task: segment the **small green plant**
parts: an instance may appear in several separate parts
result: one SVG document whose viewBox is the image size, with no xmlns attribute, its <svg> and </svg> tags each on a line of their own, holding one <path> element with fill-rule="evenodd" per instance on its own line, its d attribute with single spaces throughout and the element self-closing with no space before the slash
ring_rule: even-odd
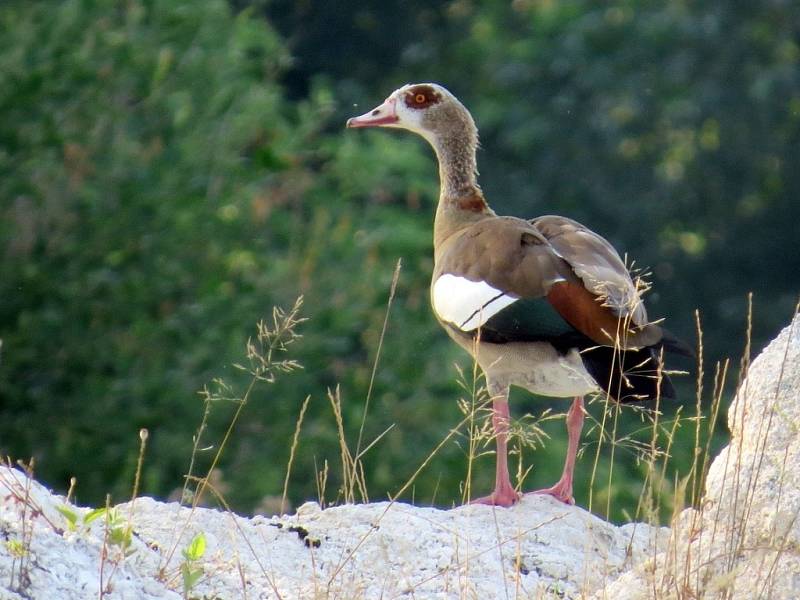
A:
<svg viewBox="0 0 800 600">
<path fill-rule="evenodd" d="M 66 529 L 71 532 L 76 532 L 81 528 L 84 532 L 88 531 L 94 521 L 103 518 L 105 523 L 100 565 L 100 599 L 112 591 L 110 582 L 120 563 L 135 552 L 131 547 L 133 532 L 133 523 L 135 503 L 139 488 L 146 444 L 149 435 L 147 429 L 139 430 L 140 446 L 128 518 L 124 519 L 116 508 L 111 507 L 111 500 L 109 495 L 106 499 L 106 506 L 90 510 L 81 519 L 78 514 L 72 507 L 70 501 L 76 485 L 76 478 L 72 476 L 65 504 L 55 508 L 66 520 Z M 105 579 L 106 562 L 111 562 L 113 567 L 107 579 Z M 109 559 L 109 546 L 118 550 L 115 557 Z"/>
<path fill-rule="evenodd" d="M 116 508 L 108 508 L 104 507 L 93 509 L 86 513 L 83 518 L 79 518 L 78 514 L 68 506 L 66 505 L 57 507 L 58 512 L 66 519 L 68 531 L 77 531 L 79 523 L 86 529 L 90 527 L 92 523 L 101 518 L 105 518 L 108 531 L 108 540 L 112 545 L 117 546 L 126 551 L 126 555 L 132 539 L 132 532 L 129 524 L 119 513 Z"/>
<path fill-rule="evenodd" d="M 28 464 L 19 460 L 18 465 L 22 468 L 26 476 L 23 484 L 15 478 L 11 478 L 11 482 L 0 478 L 0 488 L 4 488 L 8 493 L 6 498 L 17 504 L 20 508 L 20 517 L 21 525 L 19 538 L 6 540 L 5 545 L 13 559 L 10 573 L 9 588 L 13 590 L 23 591 L 30 585 L 30 569 L 31 557 L 30 548 L 32 543 L 33 529 L 33 520 L 38 517 L 42 517 L 54 530 L 58 530 L 49 520 L 31 496 L 31 483 L 33 479 L 35 462 L 33 457 Z"/>
<path fill-rule="evenodd" d="M 302 336 L 295 329 L 306 320 L 299 315 L 304 299 L 300 296 L 288 311 L 278 307 L 273 308 L 271 322 L 263 320 L 259 321 L 255 338 L 249 338 L 246 345 L 247 364 L 233 364 L 235 368 L 248 374 L 251 379 L 243 390 L 239 391 L 222 379 L 213 379 L 213 389 L 204 388 L 201 394 L 204 404 L 204 413 L 197 431 L 194 436 L 191 457 L 181 496 L 182 502 L 190 505 L 191 510 L 186 519 L 175 523 L 174 542 L 163 556 L 158 570 L 159 578 L 172 584 L 177 576 L 169 572 L 167 568 L 205 492 L 209 491 L 226 510 L 230 510 L 221 493 L 212 483 L 215 472 L 224 451 L 257 384 L 262 383 L 273 384 L 279 375 L 289 373 L 302 368 L 301 364 L 285 356 L 290 346 Z M 218 444 L 208 445 L 205 438 L 209 419 L 214 408 L 222 403 L 234 404 L 235 409 L 222 438 Z M 202 574 L 202 569 L 197 574 L 193 561 L 187 557 L 187 551 L 183 551 L 185 561 L 180 568 L 186 593 L 187 581 L 193 585 Z M 206 449 L 215 450 L 204 476 L 196 476 L 198 455 Z M 197 545 L 190 544 L 189 556 L 196 555 L 200 557 L 205 550 L 205 538 L 200 542 L 196 535 Z M 307 400 L 301 413 L 305 411 Z"/>
<path fill-rule="evenodd" d="M 116 508 L 109 508 L 105 507 L 91 510 L 84 518 L 83 521 L 84 525 L 88 526 L 97 519 L 104 518 L 108 543 L 118 548 L 123 552 L 124 556 L 128 556 L 133 552 L 129 549 L 132 541 L 132 531 L 128 523 L 119 513 Z"/>
<path fill-rule="evenodd" d="M 4 543 L 9 553 L 14 557 L 18 559 L 25 558 L 29 552 L 24 543 L 21 540 L 14 539 L 8 540 Z"/>
<path fill-rule="evenodd" d="M 203 575 L 204 571 L 202 566 L 198 564 L 205 554 L 206 546 L 206 540 L 204 532 L 199 532 L 193 538 L 189 544 L 182 552 L 184 560 L 180 568 L 183 584 L 183 590 L 184 598 L 188 600 L 191 591 Z"/>
<path fill-rule="evenodd" d="M 100 518 L 104 518 L 104 533 L 99 572 L 100 590 L 100 599 L 112 592 L 111 581 L 118 567 L 123 560 L 135 552 L 130 548 L 132 541 L 132 527 L 126 520 L 122 518 L 117 509 L 110 506 L 110 496 L 107 496 L 105 507 L 92 510 L 84 516 L 83 522 L 87 527 Z M 106 564 L 111 563 L 112 569 L 106 578 Z M 116 556 L 110 557 L 111 549 L 116 549 Z"/>
</svg>

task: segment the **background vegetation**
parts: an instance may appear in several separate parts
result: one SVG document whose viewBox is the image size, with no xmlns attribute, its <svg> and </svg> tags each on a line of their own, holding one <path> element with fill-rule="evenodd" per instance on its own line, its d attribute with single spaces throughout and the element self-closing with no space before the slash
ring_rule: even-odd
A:
<svg viewBox="0 0 800 600">
<path fill-rule="evenodd" d="M 274 304 L 290 307 L 299 293 L 305 296 L 303 336 L 291 349 L 303 368 L 253 396 L 219 467 L 227 498 L 238 510 L 252 511 L 265 496 L 280 494 L 295 420 L 306 394 L 312 395 L 288 492 L 295 503 L 317 496 L 315 473 L 338 456 L 338 441 L 325 390 L 340 384 L 347 431 L 357 435 L 395 263 L 404 259 L 366 424 L 366 440 L 396 425 L 364 459 L 371 495 L 379 499 L 398 488 L 459 419 L 456 363 L 468 364 L 435 323 L 428 308 L 432 214 L 437 194 L 436 167 L 429 148 L 411 135 L 343 130 L 344 119 L 370 108 L 404 82 L 431 80 L 446 84 L 473 112 L 483 135 L 479 160 L 484 190 L 498 212 L 529 216 L 552 213 L 578 218 L 653 272 L 648 305 L 679 336 L 694 342 L 693 310 L 701 310 L 708 362 L 742 355 L 748 290 L 755 294 L 754 349 L 758 349 L 789 319 L 800 288 L 800 168 L 800 16 L 791 2 L 772 0 L 757 3 L 616 1 L 599 5 L 583 0 L 291 2 L 112 0 L 14 1 L 0 5 L 0 323 L 0 453 L 37 460 L 39 477 L 62 491 L 75 474 L 78 502 L 102 504 L 106 491 L 121 499 L 130 487 L 141 426 L 151 430 L 142 491 L 162 497 L 181 486 L 204 405 L 197 392 L 217 376 L 236 383 L 244 343 Z M 447 506 L 458 499 L 466 471 L 463 443 L 446 445 L 404 498 Z M 641 469 L 630 453 L 618 453 L 612 489 L 618 519 L 640 493 Z M 561 421 L 546 426 L 554 437 L 533 457 L 532 487 L 557 478 L 566 441 Z M 513 400 L 516 415 L 564 404 L 519 394 Z M 224 405 L 210 416 L 208 439 L 218 439 L 230 416 Z M 479 462 L 473 490 L 490 487 L 491 457 Z M 693 403 L 691 381 L 681 386 L 681 402 Z M 578 504 L 586 504 L 588 481 L 577 486 Z"/>
</svg>

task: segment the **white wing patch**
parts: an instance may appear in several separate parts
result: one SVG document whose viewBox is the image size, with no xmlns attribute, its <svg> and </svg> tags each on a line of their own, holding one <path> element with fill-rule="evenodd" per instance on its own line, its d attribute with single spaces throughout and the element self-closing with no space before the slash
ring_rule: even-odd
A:
<svg viewBox="0 0 800 600">
<path fill-rule="evenodd" d="M 483 325 L 488 320 L 503 309 L 517 301 L 518 297 L 503 292 L 482 281 L 473 281 L 451 274 L 444 274 L 437 279 L 433 286 L 432 299 L 434 309 L 440 319 L 454 325 L 463 331 L 471 331 Z"/>
</svg>

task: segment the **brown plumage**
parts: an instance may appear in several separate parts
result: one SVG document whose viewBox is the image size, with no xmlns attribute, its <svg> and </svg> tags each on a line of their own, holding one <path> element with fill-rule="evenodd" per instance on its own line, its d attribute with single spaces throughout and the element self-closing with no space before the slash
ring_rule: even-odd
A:
<svg viewBox="0 0 800 600">
<path fill-rule="evenodd" d="M 614 400 L 629 401 L 674 393 L 668 378 L 662 374 L 658 357 L 661 348 L 686 353 L 687 349 L 649 320 L 641 297 L 641 286 L 634 282 L 618 253 L 606 240 L 575 221 L 560 216 L 545 216 L 530 220 L 496 215 L 489 207 L 476 180 L 477 128 L 465 107 L 443 87 L 436 84 L 415 84 L 399 88 L 374 110 L 348 121 L 348 127 L 382 126 L 407 129 L 424 137 L 433 147 L 438 158 L 441 188 L 434 224 L 434 267 L 430 295 L 436 317 L 453 340 L 473 355 L 484 372 L 493 403 L 493 420 L 498 448 L 495 492 L 475 502 L 511 506 L 520 496 L 510 483 L 507 466 L 508 387 L 515 384 L 541 395 L 574 397 L 567 419 L 569 446 L 562 479 L 553 487 L 539 491 L 572 503 L 572 477 L 583 416 L 583 395 L 603 389 Z"/>
</svg>

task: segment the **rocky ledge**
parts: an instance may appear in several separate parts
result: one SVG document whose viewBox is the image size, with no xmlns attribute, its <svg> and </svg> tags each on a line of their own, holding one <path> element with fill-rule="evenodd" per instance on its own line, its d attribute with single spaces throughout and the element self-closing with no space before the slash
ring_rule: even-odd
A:
<svg viewBox="0 0 800 600">
<path fill-rule="evenodd" d="M 247 518 L 216 510 L 184 507 L 143 497 L 104 513 L 71 505 L 18 470 L 0 467 L 0 598 L 80 599 L 101 597 L 126 599 L 187 598 L 342 598 L 596 598 L 633 599 L 662 598 L 800 598 L 800 390 L 800 319 L 796 318 L 753 363 L 728 413 L 731 442 L 711 464 L 702 506 L 681 512 L 670 529 L 633 523 L 618 528 L 577 507 L 565 506 L 548 497 L 527 496 L 511 510 L 472 505 L 445 511 L 388 502 L 327 508 L 308 502 L 292 516 Z"/>
</svg>

